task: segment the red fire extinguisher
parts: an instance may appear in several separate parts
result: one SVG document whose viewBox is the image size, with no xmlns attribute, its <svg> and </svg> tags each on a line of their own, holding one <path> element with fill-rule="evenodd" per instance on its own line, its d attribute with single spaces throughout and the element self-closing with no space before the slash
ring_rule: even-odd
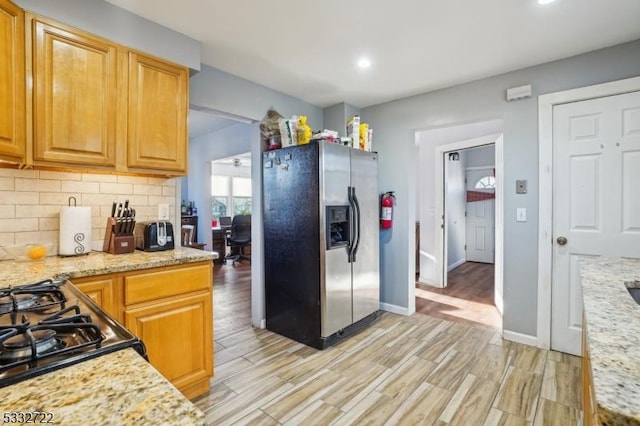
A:
<svg viewBox="0 0 640 426">
<path fill-rule="evenodd" d="M 385 192 L 381 197 L 381 210 L 380 223 L 381 229 L 388 229 L 392 228 L 393 214 L 393 206 L 395 203 L 395 196 L 393 191 Z"/>
</svg>

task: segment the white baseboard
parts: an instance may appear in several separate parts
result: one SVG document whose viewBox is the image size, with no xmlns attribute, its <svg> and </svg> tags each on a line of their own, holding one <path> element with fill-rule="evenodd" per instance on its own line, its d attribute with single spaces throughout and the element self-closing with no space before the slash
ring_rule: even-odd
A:
<svg viewBox="0 0 640 426">
<path fill-rule="evenodd" d="M 537 347 L 537 337 L 516 332 L 507 330 L 503 330 L 502 337 L 507 340 L 535 347 Z"/>
<path fill-rule="evenodd" d="M 407 307 L 403 307 L 391 304 L 381 302 L 380 305 L 380 309 L 384 310 L 385 311 L 397 314 L 406 316 L 410 316 L 409 310 Z"/>
<path fill-rule="evenodd" d="M 461 259 L 460 259 L 448 267 L 448 272 L 449 272 L 465 263 L 467 259 L 463 258 Z"/>
</svg>

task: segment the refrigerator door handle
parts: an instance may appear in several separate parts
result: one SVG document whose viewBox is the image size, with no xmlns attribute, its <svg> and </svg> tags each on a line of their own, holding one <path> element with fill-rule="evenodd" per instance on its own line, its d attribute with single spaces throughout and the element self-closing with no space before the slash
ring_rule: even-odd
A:
<svg viewBox="0 0 640 426">
<path fill-rule="evenodd" d="M 353 257 L 355 242 L 356 231 L 355 226 L 355 219 L 356 209 L 354 199 L 354 188 L 350 186 L 348 188 L 349 216 L 349 243 L 347 248 L 348 254 L 348 263 L 353 263 Z"/>
<path fill-rule="evenodd" d="M 355 244 L 353 248 L 351 258 L 351 262 L 356 262 L 356 254 L 357 254 L 360 242 L 360 218 L 361 214 L 360 209 L 360 205 L 358 199 L 356 195 L 355 187 L 352 187 L 352 197 L 355 208 L 355 230 L 356 228 Z"/>
</svg>

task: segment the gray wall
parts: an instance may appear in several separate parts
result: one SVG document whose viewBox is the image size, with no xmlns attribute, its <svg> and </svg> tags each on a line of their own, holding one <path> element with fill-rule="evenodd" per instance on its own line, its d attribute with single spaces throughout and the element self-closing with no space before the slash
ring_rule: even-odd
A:
<svg viewBox="0 0 640 426">
<path fill-rule="evenodd" d="M 537 315 L 538 149 L 538 118 L 537 95 L 632 77 L 640 75 L 640 40 L 598 51 L 465 84 L 363 109 L 361 117 L 374 128 L 375 149 L 380 152 L 379 191 L 396 190 L 397 201 L 393 232 L 384 236 L 381 241 L 381 302 L 398 306 L 409 306 L 409 289 L 413 284 L 414 269 L 412 251 L 414 236 L 412 229 L 416 216 L 416 150 L 414 134 L 415 130 L 502 118 L 504 122 L 505 189 L 504 292 L 504 306 L 503 328 L 510 331 L 535 336 Z M 505 89 L 531 83 L 534 97 L 525 100 L 506 103 Z M 529 194 L 516 198 L 513 190 L 515 179 L 529 179 Z M 516 207 L 527 207 L 529 222 L 515 224 Z"/>
<path fill-rule="evenodd" d="M 330 130 L 334 130 L 338 132 L 340 136 L 346 136 L 346 124 L 349 118 L 355 115 L 360 115 L 360 109 L 345 103 L 341 103 L 328 107 L 324 108 L 324 128 Z"/>
<path fill-rule="evenodd" d="M 190 104 L 205 108 L 259 121 L 264 117 L 269 107 L 274 107 L 282 116 L 289 117 L 293 115 L 307 115 L 308 123 L 314 131 L 321 130 L 324 122 L 322 109 L 295 98 L 265 87 L 250 81 L 216 69 L 203 64 L 200 72 L 190 78 Z"/>
<path fill-rule="evenodd" d="M 203 65 L 201 71 L 190 78 L 190 101 L 192 106 L 198 107 L 259 121 L 263 118 L 269 107 L 274 107 L 282 116 L 303 115 L 308 116 L 308 124 L 315 130 L 321 129 L 324 122 L 322 109 L 295 98 L 219 70 Z M 265 145 L 261 143 L 258 123 L 254 121 L 249 127 L 247 135 L 242 135 L 243 141 L 248 141 L 252 158 L 252 189 L 253 193 L 252 238 L 252 289 L 251 294 L 252 324 L 257 327 L 264 326 L 265 311 L 264 300 L 264 270 L 262 262 L 263 239 L 262 216 L 262 199 L 260 195 L 262 190 L 262 154 Z M 203 190 L 193 188 L 191 174 L 203 176 L 203 170 L 197 171 L 205 157 L 207 150 L 218 150 L 209 146 L 203 146 L 190 151 L 189 195 Z M 233 155 L 245 149 L 243 144 L 242 150 L 221 152 L 216 151 L 217 158 Z M 210 223 L 210 209 L 206 209 L 208 217 L 198 218 L 205 223 Z M 236 140 L 225 140 L 227 147 L 240 143 Z M 208 232 L 204 239 L 211 248 L 211 237 Z M 202 159 L 196 160 L 198 155 L 203 155 Z"/>
<path fill-rule="evenodd" d="M 211 249 L 211 232 L 206 232 L 210 229 L 211 217 L 210 198 L 211 190 L 210 185 L 211 161 L 244 153 L 251 152 L 252 128 L 249 124 L 239 123 L 193 139 L 189 143 L 189 173 L 187 178 L 189 199 L 193 200 L 198 209 L 198 241 L 207 243 L 207 249 Z"/>
<path fill-rule="evenodd" d="M 491 146 L 486 146 L 465 150 L 466 158 L 466 167 L 472 167 L 493 166 L 495 162 L 495 145 L 489 145 Z"/>
<path fill-rule="evenodd" d="M 195 70 L 200 70 L 200 43 L 193 39 L 101 0 L 13 0 L 24 9 L 86 31 L 121 44 L 171 61 Z"/>
</svg>

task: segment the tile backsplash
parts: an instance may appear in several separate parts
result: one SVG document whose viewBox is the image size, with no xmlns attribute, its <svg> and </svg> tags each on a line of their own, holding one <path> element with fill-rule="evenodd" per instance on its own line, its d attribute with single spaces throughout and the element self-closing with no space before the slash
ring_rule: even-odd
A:
<svg viewBox="0 0 640 426">
<path fill-rule="evenodd" d="M 37 170 L 21 170 L 0 168 L 0 246 L 35 243 L 58 243 L 60 207 L 69 205 L 69 197 L 75 197 L 79 206 L 90 206 L 92 211 L 92 248 L 101 252 L 107 219 L 110 215 L 112 202 L 128 200 L 131 207 L 135 208 L 138 221 L 152 220 L 158 218 L 158 204 L 165 203 L 169 205 L 170 221 L 175 222 L 176 178 L 164 178 L 61 172 Z"/>
</svg>

